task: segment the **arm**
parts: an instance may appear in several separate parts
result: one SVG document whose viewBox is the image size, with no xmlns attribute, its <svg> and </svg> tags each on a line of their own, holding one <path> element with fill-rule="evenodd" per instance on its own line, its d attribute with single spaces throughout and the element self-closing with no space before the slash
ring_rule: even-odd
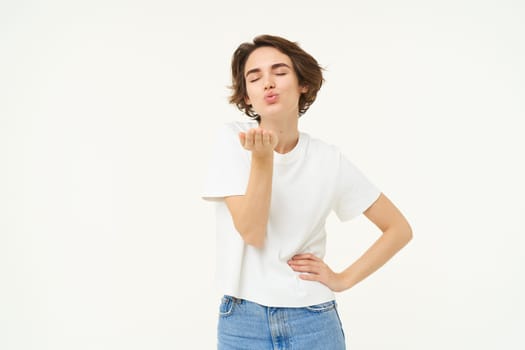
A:
<svg viewBox="0 0 525 350">
<path fill-rule="evenodd" d="M 302 279 L 321 282 L 328 286 L 332 290 L 337 292 L 346 290 L 352 287 L 367 277 L 378 269 L 394 256 L 403 247 L 412 239 L 412 231 L 410 226 L 405 218 L 393 203 L 382 193 L 377 201 L 364 212 L 364 215 L 376 225 L 382 232 L 382 234 L 363 255 L 352 264 L 340 273 L 335 273 L 320 259 L 311 254 L 302 254 L 294 256 L 289 262 L 290 266 L 296 271 L 307 273 L 300 275 Z"/>
<path fill-rule="evenodd" d="M 260 128 L 250 129 L 247 133 L 239 133 L 240 141 L 243 147 L 252 152 L 251 166 L 249 179 L 245 195 L 225 197 L 225 200 L 232 217 L 235 227 L 245 242 L 259 248 L 263 246 L 266 234 L 271 198 L 273 171 L 273 150 L 278 140 L 277 136 L 273 132 Z"/>
</svg>

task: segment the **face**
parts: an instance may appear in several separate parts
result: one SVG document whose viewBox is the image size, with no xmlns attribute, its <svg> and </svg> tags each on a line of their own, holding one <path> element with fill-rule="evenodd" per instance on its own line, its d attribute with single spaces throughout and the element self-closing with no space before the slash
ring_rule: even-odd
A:
<svg viewBox="0 0 525 350">
<path fill-rule="evenodd" d="M 294 70 L 291 60 L 287 55 L 272 47 L 260 47 L 252 52 L 248 58 L 245 65 L 244 76 L 246 83 L 247 94 L 246 103 L 251 104 L 253 109 L 263 118 L 275 116 L 291 116 L 297 119 L 298 113 L 298 104 L 300 95 L 306 92 L 308 88 L 299 86 L 297 76 Z"/>
</svg>

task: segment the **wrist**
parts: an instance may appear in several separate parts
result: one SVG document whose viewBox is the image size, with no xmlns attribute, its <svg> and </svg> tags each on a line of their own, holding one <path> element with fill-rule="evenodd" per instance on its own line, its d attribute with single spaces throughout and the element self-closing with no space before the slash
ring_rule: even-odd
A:
<svg viewBox="0 0 525 350">
<path fill-rule="evenodd" d="M 272 161 L 273 163 L 274 153 L 272 149 L 271 152 L 258 152 L 252 151 L 252 161 L 259 162 L 267 162 Z"/>
<path fill-rule="evenodd" d="M 351 288 L 356 284 L 351 273 L 351 271 L 346 270 L 341 272 L 338 275 L 339 285 L 341 289 L 342 292 Z"/>
</svg>

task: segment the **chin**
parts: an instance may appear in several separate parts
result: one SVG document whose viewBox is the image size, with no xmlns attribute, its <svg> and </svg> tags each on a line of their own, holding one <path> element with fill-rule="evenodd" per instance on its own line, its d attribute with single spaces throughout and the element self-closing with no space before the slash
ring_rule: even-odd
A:
<svg viewBox="0 0 525 350">
<path fill-rule="evenodd" d="M 281 114 L 286 113 L 286 111 L 282 106 L 275 104 L 271 105 L 268 105 L 264 108 L 261 111 L 260 115 L 268 116 L 269 117 L 283 115 Z"/>
</svg>

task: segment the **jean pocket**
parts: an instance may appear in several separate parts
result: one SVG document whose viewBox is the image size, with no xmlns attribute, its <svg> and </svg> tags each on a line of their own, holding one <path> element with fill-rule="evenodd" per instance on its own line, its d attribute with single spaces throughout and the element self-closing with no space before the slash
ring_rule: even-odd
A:
<svg viewBox="0 0 525 350">
<path fill-rule="evenodd" d="M 222 317 L 226 317 L 232 314 L 235 301 L 233 297 L 226 295 L 222 297 L 219 310 L 219 315 Z"/>
<path fill-rule="evenodd" d="M 322 303 L 315 305 L 307 306 L 306 309 L 313 312 L 324 312 L 332 310 L 336 308 L 336 304 L 335 300 L 331 300 L 333 301 L 330 301 Z"/>
</svg>

